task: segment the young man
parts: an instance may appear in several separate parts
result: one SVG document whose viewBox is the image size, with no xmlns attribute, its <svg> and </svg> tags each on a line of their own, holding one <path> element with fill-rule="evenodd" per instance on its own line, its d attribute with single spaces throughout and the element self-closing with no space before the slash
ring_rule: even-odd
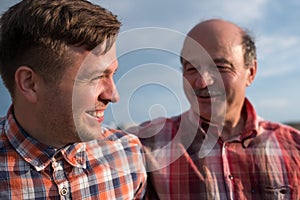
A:
<svg viewBox="0 0 300 200">
<path fill-rule="evenodd" d="M 101 7 L 84 0 L 23 0 L 12 7 L 2 15 L 0 22 L 0 71 L 4 82 L 10 93 L 12 100 L 12 104 L 6 116 L 0 120 L 0 199 L 139 199 L 143 196 L 146 177 L 140 143 L 136 137 L 128 135 L 101 127 L 104 117 L 104 111 L 110 102 L 118 101 L 118 94 L 114 83 L 113 76 L 118 67 L 115 42 L 121 24 L 113 14 Z"/>
<path fill-rule="evenodd" d="M 184 90 L 192 109 L 176 117 L 165 119 L 158 119 L 145 123 L 139 128 L 138 132 L 145 149 L 149 174 L 149 189 L 147 195 L 149 199 L 295 199 L 300 199 L 300 135 L 299 131 L 284 125 L 267 121 L 257 116 L 255 110 L 245 95 L 246 89 L 253 81 L 257 71 L 256 48 L 252 38 L 243 30 L 235 24 L 219 19 L 212 19 L 198 24 L 189 32 L 183 46 L 181 60 L 183 68 Z"/>
</svg>

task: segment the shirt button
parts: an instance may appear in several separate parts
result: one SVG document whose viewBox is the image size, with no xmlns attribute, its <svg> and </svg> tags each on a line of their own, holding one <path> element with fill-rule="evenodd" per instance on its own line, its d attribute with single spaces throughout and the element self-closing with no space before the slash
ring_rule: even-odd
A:
<svg viewBox="0 0 300 200">
<path fill-rule="evenodd" d="M 77 159 L 76 158 L 76 162 L 81 165 L 82 165 L 83 162 L 81 161 L 83 160 Z"/>
<path fill-rule="evenodd" d="M 230 175 L 228 176 L 230 180 L 233 180 L 234 178 L 234 176 L 232 175 Z"/>
<path fill-rule="evenodd" d="M 63 196 L 67 195 L 68 191 L 65 187 L 61 189 L 60 192 L 61 196 Z"/>
<path fill-rule="evenodd" d="M 281 194 L 285 194 L 289 191 L 288 190 L 284 188 L 285 189 L 281 189 L 280 192 Z"/>
<path fill-rule="evenodd" d="M 61 155 L 62 154 L 58 153 L 54 155 L 54 157 L 57 161 L 61 156 Z"/>
</svg>

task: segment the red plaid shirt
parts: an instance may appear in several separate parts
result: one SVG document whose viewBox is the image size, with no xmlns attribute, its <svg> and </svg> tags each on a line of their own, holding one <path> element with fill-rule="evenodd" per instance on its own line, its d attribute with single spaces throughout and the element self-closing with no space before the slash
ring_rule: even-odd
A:
<svg viewBox="0 0 300 200">
<path fill-rule="evenodd" d="M 13 199 L 17 200 L 24 199 L 122 199 L 130 200 L 135 199 L 141 199 L 144 193 L 146 182 L 146 176 L 140 143 L 136 137 L 125 134 L 119 132 L 106 130 L 103 135 L 107 140 L 96 140 L 84 143 L 75 143 L 58 150 L 44 145 L 32 138 L 21 129 L 19 128 L 10 110 L 7 117 L 0 119 L 0 199 Z"/>
<path fill-rule="evenodd" d="M 202 121 L 200 124 L 193 119 L 191 111 L 186 112 L 179 116 L 167 119 L 158 119 L 151 122 L 144 123 L 138 130 L 135 130 L 143 143 L 146 154 L 149 176 L 148 190 L 147 195 L 149 199 L 182 199 L 186 200 L 193 199 L 256 199 L 291 199 L 296 200 L 300 199 L 300 135 L 299 131 L 287 126 L 281 124 L 268 122 L 263 120 L 257 116 L 254 109 L 246 98 L 243 110 L 247 117 L 245 128 L 239 136 L 228 141 L 223 141 L 217 136 L 221 132 L 215 127 L 206 125 Z"/>
</svg>

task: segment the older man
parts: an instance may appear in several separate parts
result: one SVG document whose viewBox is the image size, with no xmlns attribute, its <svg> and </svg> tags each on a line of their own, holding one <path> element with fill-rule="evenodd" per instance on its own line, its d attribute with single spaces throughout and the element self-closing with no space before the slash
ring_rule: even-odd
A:
<svg viewBox="0 0 300 200">
<path fill-rule="evenodd" d="M 199 23 L 188 33 L 182 49 L 181 61 L 183 68 L 184 91 L 191 105 L 190 110 L 178 116 L 166 119 L 158 119 L 142 124 L 137 133 L 141 139 L 146 153 L 149 176 L 149 188 L 147 193 L 150 199 L 300 199 L 300 135 L 299 131 L 284 125 L 267 121 L 257 115 L 253 106 L 245 96 L 246 88 L 251 85 L 254 80 L 257 70 L 256 48 L 253 39 L 242 29 L 233 23 L 219 19 L 213 19 Z"/>
</svg>

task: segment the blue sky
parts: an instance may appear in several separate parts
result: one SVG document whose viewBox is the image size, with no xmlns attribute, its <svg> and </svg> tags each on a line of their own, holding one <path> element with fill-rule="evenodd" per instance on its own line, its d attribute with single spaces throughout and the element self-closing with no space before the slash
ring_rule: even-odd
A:
<svg viewBox="0 0 300 200">
<path fill-rule="evenodd" d="M 247 95 L 256 108 L 259 115 L 268 120 L 283 122 L 300 121 L 300 94 L 299 90 L 300 80 L 300 27 L 298 21 L 300 17 L 300 1 L 296 0 L 254 0 L 250 1 L 240 0 L 223 1 L 219 0 L 189 0 L 185 1 L 171 0 L 154 0 L 150 1 L 142 0 L 93 0 L 94 3 L 99 4 L 117 14 L 123 24 L 117 45 L 119 62 L 119 69 L 116 75 L 116 81 L 121 97 L 120 103 L 113 104 L 106 112 L 105 124 L 116 124 L 120 125 L 138 123 L 155 117 L 176 115 L 188 109 L 189 105 L 182 91 L 181 68 L 178 57 L 184 36 L 195 24 L 203 20 L 213 18 L 222 18 L 233 22 L 250 31 L 255 38 L 258 51 L 258 74 L 254 82 L 247 90 Z M 0 114 L 4 115 L 10 103 L 10 98 L 5 88 L 0 83 L 0 93 L 1 97 Z M 7 0 L 1 0 L 0 5 L 1 12 L 17 1 Z"/>
</svg>

